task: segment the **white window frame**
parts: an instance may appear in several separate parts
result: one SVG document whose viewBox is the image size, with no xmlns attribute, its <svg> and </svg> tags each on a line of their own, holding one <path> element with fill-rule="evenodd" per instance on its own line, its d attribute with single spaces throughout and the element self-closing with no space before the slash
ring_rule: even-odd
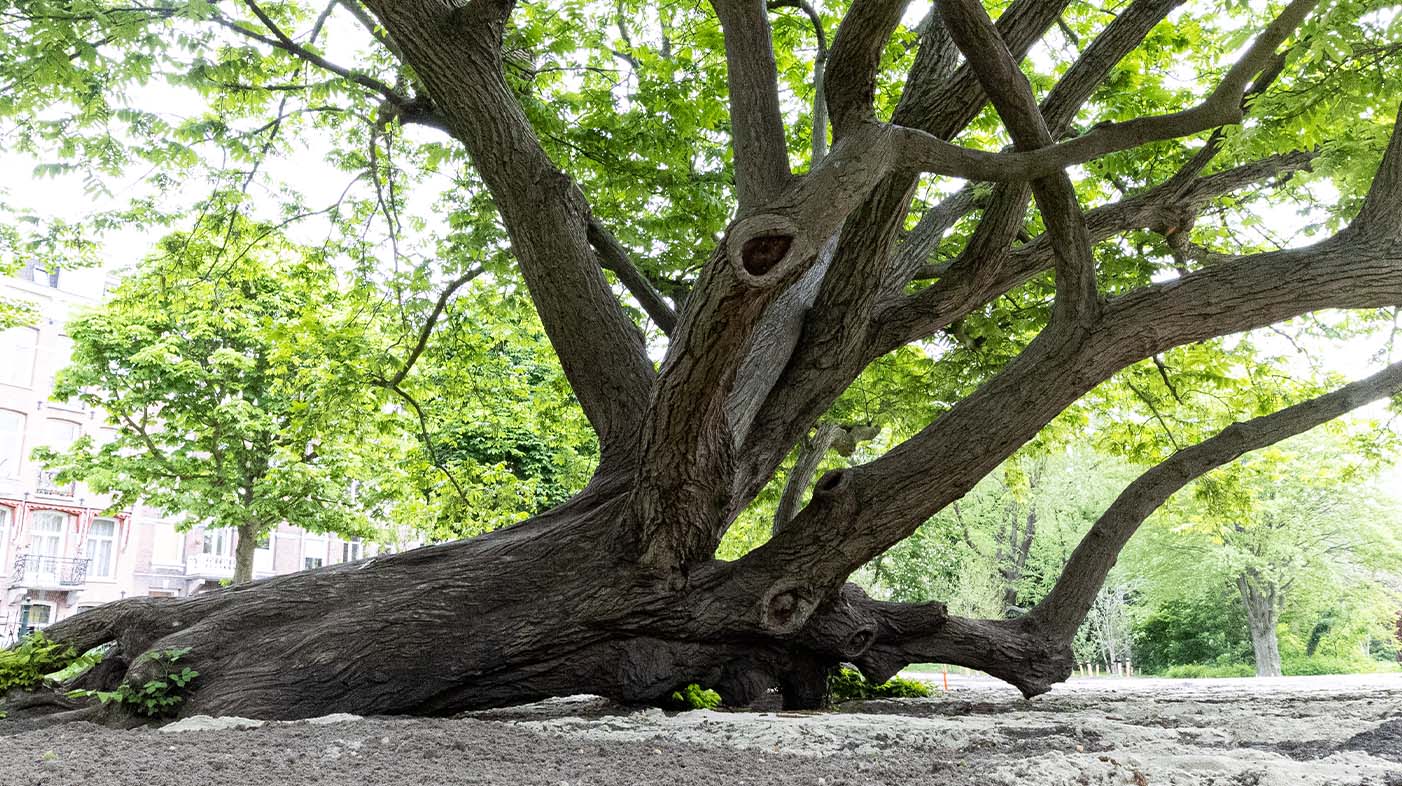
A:
<svg viewBox="0 0 1402 786">
<path fill-rule="evenodd" d="M 341 562 L 353 562 L 365 558 L 365 545 L 362 538 L 356 537 L 342 543 L 341 558 Z"/>
<path fill-rule="evenodd" d="M 12 432 L 6 431 L 0 432 L 0 446 L 5 446 L 7 442 L 11 447 L 0 447 L 5 450 L 12 450 L 12 455 L 0 454 L 0 477 L 18 479 L 21 474 L 20 468 L 23 463 L 25 454 L 25 440 L 28 417 L 27 413 L 9 409 L 0 409 L 0 416 L 13 416 L 16 429 Z"/>
<path fill-rule="evenodd" d="M 36 362 L 39 355 L 40 329 L 20 326 L 0 331 L 0 342 L 4 343 L 0 351 L 0 369 L 5 369 L 0 377 L 0 383 L 23 388 L 33 388 Z M 25 347 L 19 340 L 20 335 L 32 335 L 32 343 Z M 27 349 L 27 363 L 23 356 Z"/>
<path fill-rule="evenodd" d="M 89 562 L 87 576 L 91 578 L 104 579 L 112 579 L 116 578 L 118 557 L 117 548 L 118 522 L 113 518 L 96 518 L 89 524 L 85 548 L 85 555 Z M 103 542 L 108 545 L 107 564 L 107 571 L 98 570 L 98 559 L 94 552 L 96 545 Z M 95 529 L 99 523 L 111 524 L 112 529 L 110 535 L 96 536 Z"/>
<path fill-rule="evenodd" d="M 228 527 L 221 528 L 206 528 L 203 533 L 201 548 L 201 553 L 217 556 L 231 557 L 235 554 L 234 534 Z"/>
<path fill-rule="evenodd" d="M 83 435 L 83 427 L 81 423 L 67 418 L 57 417 L 50 417 L 45 420 L 45 446 L 58 451 L 66 450 Z M 72 435 L 64 444 L 57 444 L 53 439 L 55 432 L 54 425 L 62 424 L 71 428 Z"/>
<path fill-rule="evenodd" d="M 66 556 L 67 532 L 72 520 L 72 515 L 58 510 L 34 510 L 31 515 L 30 538 L 28 554 L 32 556 L 47 556 L 57 558 L 62 558 Z M 35 548 L 36 539 L 42 532 L 46 534 L 51 533 L 51 530 L 40 530 L 39 523 L 41 518 L 46 520 L 57 519 L 60 523 L 57 532 L 57 547 L 54 553 L 38 552 Z"/>
</svg>

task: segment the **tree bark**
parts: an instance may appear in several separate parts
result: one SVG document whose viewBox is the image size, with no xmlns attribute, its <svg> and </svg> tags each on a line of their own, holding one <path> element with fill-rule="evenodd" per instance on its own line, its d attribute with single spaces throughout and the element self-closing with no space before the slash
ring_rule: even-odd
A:
<svg viewBox="0 0 1402 786">
<path fill-rule="evenodd" d="M 1256 676 L 1261 677 L 1277 677 L 1282 675 L 1277 629 L 1281 599 L 1277 589 L 1250 570 L 1236 577 L 1236 584 L 1246 610 L 1256 668 Z"/>
<path fill-rule="evenodd" d="M 255 554 L 260 533 L 259 524 L 250 522 L 236 527 L 234 572 L 232 582 L 236 585 L 248 583 L 253 580 Z"/>
</svg>

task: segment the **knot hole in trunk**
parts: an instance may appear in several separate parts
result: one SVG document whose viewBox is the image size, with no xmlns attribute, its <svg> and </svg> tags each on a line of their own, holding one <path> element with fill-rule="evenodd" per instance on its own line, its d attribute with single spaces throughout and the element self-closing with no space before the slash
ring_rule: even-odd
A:
<svg viewBox="0 0 1402 786">
<path fill-rule="evenodd" d="M 815 493 L 822 495 L 833 495 L 843 490 L 850 484 L 849 474 L 841 470 L 832 470 L 825 473 L 819 480 L 815 487 Z"/>
<path fill-rule="evenodd" d="M 793 236 L 783 235 L 762 235 L 751 238 L 743 243 L 741 251 L 741 261 L 746 271 L 757 277 L 765 275 L 783 259 L 793 244 Z"/>
</svg>

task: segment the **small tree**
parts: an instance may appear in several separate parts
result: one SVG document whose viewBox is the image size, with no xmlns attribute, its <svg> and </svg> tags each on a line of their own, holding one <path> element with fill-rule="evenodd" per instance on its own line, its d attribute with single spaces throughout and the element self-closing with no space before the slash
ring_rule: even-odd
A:
<svg viewBox="0 0 1402 786">
<path fill-rule="evenodd" d="M 1370 585 L 1372 571 L 1394 569 L 1402 555 L 1395 535 L 1396 515 L 1379 502 L 1377 490 L 1368 486 L 1369 461 L 1335 435 L 1312 435 L 1253 454 L 1200 480 L 1189 500 L 1173 515 L 1164 515 L 1155 523 L 1154 549 L 1169 566 L 1160 580 L 1178 589 L 1204 580 L 1233 588 L 1244 610 L 1258 677 L 1282 675 L 1279 628 L 1289 604 L 1295 596 L 1333 596 L 1338 590 Z"/>
<path fill-rule="evenodd" d="M 40 448 L 35 455 L 65 480 L 82 480 L 96 492 L 114 494 L 114 507 L 127 507 L 139 499 L 165 510 L 188 513 L 187 522 L 237 530 L 234 583 L 250 581 L 257 540 L 283 520 L 310 530 L 360 534 L 369 528 L 357 506 L 355 482 L 364 472 L 374 441 L 365 439 L 376 412 L 366 386 L 354 384 L 356 361 L 370 355 L 365 327 L 337 324 L 339 293 L 331 268 L 278 239 L 266 229 L 233 217 L 226 228 L 234 243 L 212 246 L 205 235 L 173 234 L 100 308 L 78 317 L 68 328 L 74 343 L 72 364 L 59 375 L 54 394 L 58 400 L 78 400 L 103 410 L 117 431 L 104 445 L 84 436 L 63 453 Z"/>
</svg>

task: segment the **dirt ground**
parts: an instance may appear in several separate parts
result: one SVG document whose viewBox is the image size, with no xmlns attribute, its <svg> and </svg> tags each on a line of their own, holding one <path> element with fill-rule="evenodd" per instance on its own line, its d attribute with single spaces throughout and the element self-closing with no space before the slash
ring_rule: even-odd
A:
<svg viewBox="0 0 1402 786">
<path fill-rule="evenodd" d="M 668 713 L 619 707 L 598 699 L 579 697 L 449 719 L 417 720 L 329 717 L 319 722 L 262 725 L 232 719 L 188 719 L 170 727 L 121 732 L 82 723 L 0 737 L 0 786 L 213 786 L 330 784 L 482 784 L 568 786 L 641 784 L 859 786 L 874 784 L 1029 785 L 1402 786 L 1402 675 L 1285 678 L 1270 680 L 1074 680 L 1031 702 L 992 680 L 951 676 L 951 690 L 932 699 L 852 703 L 832 713 Z"/>
</svg>

